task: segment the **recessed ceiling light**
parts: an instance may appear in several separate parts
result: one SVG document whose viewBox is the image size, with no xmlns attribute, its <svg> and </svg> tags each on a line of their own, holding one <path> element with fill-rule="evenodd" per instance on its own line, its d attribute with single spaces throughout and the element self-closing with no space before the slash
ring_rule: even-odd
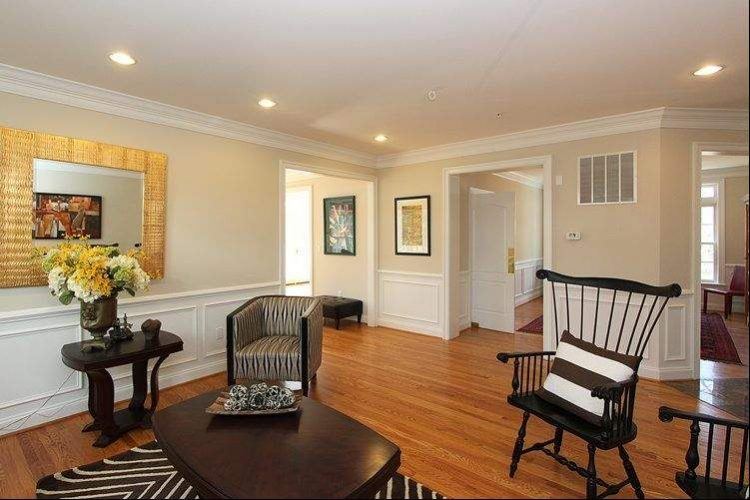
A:
<svg viewBox="0 0 750 500">
<path fill-rule="evenodd" d="M 116 63 L 121 65 L 128 66 L 135 64 L 136 60 L 127 53 L 118 51 L 112 53 L 108 56 L 110 60 Z"/>
<path fill-rule="evenodd" d="M 388 137 L 386 135 L 382 134 L 379 134 L 375 136 L 374 139 L 376 142 L 384 142 L 388 141 Z"/>
<path fill-rule="evenodd" d="M 276 102 L 272 100 L 267 98 L 264 98 L 260 100 L 259 99 L 258 104 L 262 107 L 268 109 L 273 108 L 277 104 Z"/>
<path fill-rule="evenodd" d="M 712 75 L 719 72 L 724 69 L 724 66 L 718 65 L 706 65 L 697 70 L 693 72 L 693 75 L 698 76 L 707 76 Z"/>
</svg>

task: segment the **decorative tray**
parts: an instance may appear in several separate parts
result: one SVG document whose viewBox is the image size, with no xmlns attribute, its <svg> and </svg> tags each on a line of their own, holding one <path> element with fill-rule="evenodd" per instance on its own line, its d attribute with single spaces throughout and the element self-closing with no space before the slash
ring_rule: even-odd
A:
<svg viewBox="0 0 750 500">
<path fill-rule="evenodd" d="M 247 387 L 240 385 L 232 386 L 229 392 L 222 391 L 215 401 L 206 409 L 206 413 L 218 415 L 241 416 L 254 416 L 288 414 L 297 412 L 300 407 L 301 396 L 288 389 L 283 389 L 276 386 L 269 386 L 262 383 Z"/>
</svg>

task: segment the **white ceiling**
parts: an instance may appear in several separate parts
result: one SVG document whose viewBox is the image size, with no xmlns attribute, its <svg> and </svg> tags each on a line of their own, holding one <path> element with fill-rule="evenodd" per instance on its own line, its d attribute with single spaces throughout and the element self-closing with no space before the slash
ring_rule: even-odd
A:
<svg viewBox="0 0 750 500">
<path fill-rule="evenodd" d="M 661 106 L 747 109 L 748 105 L 748 2 L 744 0 L 471 0 L 381 0 L 367 3 L 347 0 L 250 1 L 146 0 L 110 1 L 0 0 L 0 62 L 161 102 L 378 155 Z M 134 67 L 116 67 L 105 56 L 113 50 L 126 50 L 139 61 Z M 690 72 L 709 61 L 726 65 L 727 69 L 711 78 L 697 79 Z M 278 107 L 266 111 L 255 104 L 262 95 L 278 100 Z M 386 144 L 373 143 L 372 136 L 382 132 L 392 139 Z M 438 89 L 438 99 L 431 103 L 424 97 L 427 89 Z"/>
</svg>

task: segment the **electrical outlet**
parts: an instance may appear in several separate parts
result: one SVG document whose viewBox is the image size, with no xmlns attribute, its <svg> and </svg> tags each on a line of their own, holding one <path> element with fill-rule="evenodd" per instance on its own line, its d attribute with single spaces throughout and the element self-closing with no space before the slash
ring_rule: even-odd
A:
<svg viewBox="0 0 750 500">
<path fill-rule="evenodd" d="M 571 231 L 566 233 L 566 239 L 572 241 L 577 241 L 581 239 L 581 233 L 579 232 Z"/>
<path fill-rule="evenodd" d="M 216 340 L 223 340 L 224 338 L 225 331 L 224 327 L 217 327 L 215 331 L 215 334 Z"/>
</svg>

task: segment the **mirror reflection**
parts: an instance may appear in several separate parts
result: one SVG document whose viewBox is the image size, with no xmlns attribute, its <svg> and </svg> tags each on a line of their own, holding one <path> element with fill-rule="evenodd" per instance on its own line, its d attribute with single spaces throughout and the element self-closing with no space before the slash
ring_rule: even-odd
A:
<svg viewBox="0 0 750 500">
<path fill-rule="evenodd" d="M 34 189 L 32 237 L 36 246 L 46 246 L 51 244 L 50 240 L 87 236 L 92 244 L 113 245 L 128 248 L 141 247 L 143 211 L 143 173 L 118 169 L 35 159 L 34 164 Z"/>
</svg>

